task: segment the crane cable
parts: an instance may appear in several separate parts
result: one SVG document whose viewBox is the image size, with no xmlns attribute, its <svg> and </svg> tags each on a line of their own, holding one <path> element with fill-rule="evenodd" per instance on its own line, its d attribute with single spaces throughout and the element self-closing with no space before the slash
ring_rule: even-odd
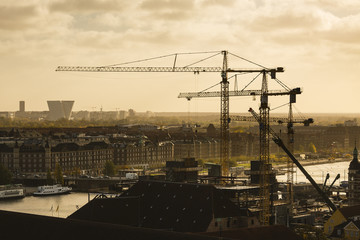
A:
<svg viewBox="0 0 360 240">
<path fill-rule="evenodd" d="M 188 65 L 184 66 L 184 68 L 189 67 L 196 64 L 204 61 L 216 56 L 222 53 L 218 53 L 216 54 L 215 54 L 206 58 L 200 60 Z"/>
<path fill-rule="evenodd" d="M 258 78 L 262 73 L 261 72 L 259 73 L 245 86 L 240 92 L 244 91 L 252 82 L 256 80 L 256 78 Z"/>
<path fill-rule="evenodd" d="M 216 51 L 211 51 L 207 52 L 196 52 L 180 53 L 176 53 L 155 57 L 143 59 L 132 61 L 122 63 L 107 65 L 101 67 L 112 67 L 121 65 L 125 65 L 130 64 L 142 62 L 159 59 L 168 57 L 172 56 L 181 55 L 200 54 L 203 54 L 216 53 L 214 52 L 218 53 L 213 56 L 215 56 L 221 53 L 222 52 Z M 191 64 L 188 66 L 192 65 L 194 64 Z"/>
<path fill-rule="evenodd" d="M 239 56 L 229 52 L 229 54 L 239 58 L 250 63 L 265 69 L 270 69 L 266 67 L 256 63 L 252 61 Z"/>
<path fill-rule="evenodd" d="M 268 111 L 272 111 L 287 105 L 289 105 L 289 103 L 284 103 L 286 104 L 283 104 L 277 107 L 271 109 Z"/>
</svg>

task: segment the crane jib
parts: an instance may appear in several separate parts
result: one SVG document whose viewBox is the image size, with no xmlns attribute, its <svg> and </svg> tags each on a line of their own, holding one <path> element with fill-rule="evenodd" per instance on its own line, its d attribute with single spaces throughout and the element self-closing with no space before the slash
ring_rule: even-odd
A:
<svg viewBox="0 0 360 240">
<path fill-rule="evenodd" d="M 67 71 L 100 72 L 192 72 L 196 73 L 205 72 L 223 72 L 223 69 L 220 67 L 126 67 L 104 66 L 97 67 L 81 66 L 59 66 L 55 71 Z M 225 71 L 228 72 L 241 72 L 248 73 L 261 72 L 265 72 L 280 71 L 276 69 L 230 69 L 230 68 Z"/>
<path fill-rule="evenodd" d="M 73 71 L 94 72 L 194 72 L 198 73 L 203 72 L 220 72 L 223 70 L 219 67 L 91 67 L 71 66 L 60 66 L 55 70 L 58 71 Z"/>
</svg>

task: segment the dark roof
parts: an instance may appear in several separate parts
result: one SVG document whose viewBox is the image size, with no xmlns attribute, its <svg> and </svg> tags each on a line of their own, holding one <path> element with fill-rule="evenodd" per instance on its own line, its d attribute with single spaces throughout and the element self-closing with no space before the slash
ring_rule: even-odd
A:
<svg viewBox="0 0 360 240">
<path fill-rule="evenodd" d="M 247 228 L 241 228 L 233 230 L 229 230 L 220 232 L 211 232 L 201 233 L 201 234 L 209 236 L 228 238 L 232 239 L 247 240 L 278 240 L 282 239 L 291 240 L 301 240 L 302 238 L 293 231 L 285 226 L 281 225 L 275 225 L 271 226 L 263 226 Z"/>
<path fill-rule="evenodd" d="M 98 196 L 68 217 L 70 219 L 76 219 L 101 222 L 134 226 L 141 226 L 139 215 L 140 214 L 139 201 L 138 197 L 107 198 L 106 196 L 98 195 Z"/>
<path fill-rule="evenodd" d="M 78 144 L 74 143 L 60 143 L 50 149 L 52 150 L 50 151 L 54 152 L 71 151 L 77 151 L 80 147 Z"/>
<path fill-rule="evenodd" d="M 211 236 L 205 236 L 175 232 L 162 231 L 158 230 L 119 225 L 114 224 L 77 220 L 43 216 L 37 215 L 20 213 L 4 211 L 0 210 L 0 222 L 4 224 L 7 223 L 1 229 L 1 239 L 29 239 L 46 240 L 83 239 L 89 240 L 112 239 L 141 240 L 139 239 L 175 240 L 192 239 L 196 240 L 219 239 Z"/>
<path fill-rule="evenodd" d="M 98 141 L 100 142 L 91 142 L 83 146 L 83 148 L 89 150 L 102 149 L 106 149 L 111 148 L 111 145 L 108 144 L 103 141 Z"/>
<path fill-rule="evenodd" d="M 205 232 L 213 218 L 220 218 L 240 216 L 247 216 L 249 212 L 241 209 L 232 202 L 219 190 L 212 185 L 169 182 L 145 180 L 141 180 L 118 198 L 108 199 L 94 199 L 69 217 L 70 218 L 95 220 L 96 221 L 102 221 L 159 229 L 170 229 L 174 231 L 189 232 Z"/>
<path fill-rule="evenodd" d="M 357 206 L 349 206 L 341 208 L 339 210 L 346 219 L 351 218 L 349 217 L 360 216 L 360 205 L 355 205 Z"/>
<path fill-rule="evenodd" d="M 76 143 L 60 143 L 53 147 L 51 148 L 52 152 L 71 151 L 89 150 L 102 149 L 106 149 L 111 148 L 111 145 L 108 144 L 102 141 L 100 142 L 92 142 L 87 144 L 83 146 L 81 146 Z"/>
<path fill-rule="evenodd" d="M 24 144 L 20 146 L 20 150 L 18 151 L 23 152 L 45 152 L 45 148 L 39 144 Z"/>
</svg>

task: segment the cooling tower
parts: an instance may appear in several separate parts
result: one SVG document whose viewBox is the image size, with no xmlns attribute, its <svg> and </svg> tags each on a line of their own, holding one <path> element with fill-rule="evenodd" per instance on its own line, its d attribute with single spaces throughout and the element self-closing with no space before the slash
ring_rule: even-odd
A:
<svg viewBox="0 0 360 240">
<path fill-rule="evenodd" d="M 69 120 L 71 115 L 72 108 L 74 103 L 74 101 L 47 101 L 49 109 L 49 113 L 47 117 L 47 120 L 53 121 L 58 120 L 64 118 Z"/>
<path fill-rule="evenodd" d="M 74 101 L 62 101 L 62 105 L 64 114 L 66 119 L 70 119 L 71 114 L 74 103 Z"/>
</svg>

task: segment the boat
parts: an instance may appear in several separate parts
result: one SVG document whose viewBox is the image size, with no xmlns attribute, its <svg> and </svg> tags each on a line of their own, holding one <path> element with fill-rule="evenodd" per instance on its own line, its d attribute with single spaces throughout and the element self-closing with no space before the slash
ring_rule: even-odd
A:
<svg viewBox="0 0 360 240">
<path fill-rule="evenodd" d="M 71 187 L 63 186 L 59 184 L 55 184 L 57 185 L 49 185 L 39 186 L 37 191 L 32 194 L 35 196 L 44 196 L 57 195 L 70 193 L 72 190 L 72 188 Z"/>
<path fill-rule="evenodd" d="M 25 197 L 25 189 L 22 184 L 12 184 L 10 185 L 0 185 L 0 200 L 7 199 L 12 199 L 21 198 Z"/>
</svg>

